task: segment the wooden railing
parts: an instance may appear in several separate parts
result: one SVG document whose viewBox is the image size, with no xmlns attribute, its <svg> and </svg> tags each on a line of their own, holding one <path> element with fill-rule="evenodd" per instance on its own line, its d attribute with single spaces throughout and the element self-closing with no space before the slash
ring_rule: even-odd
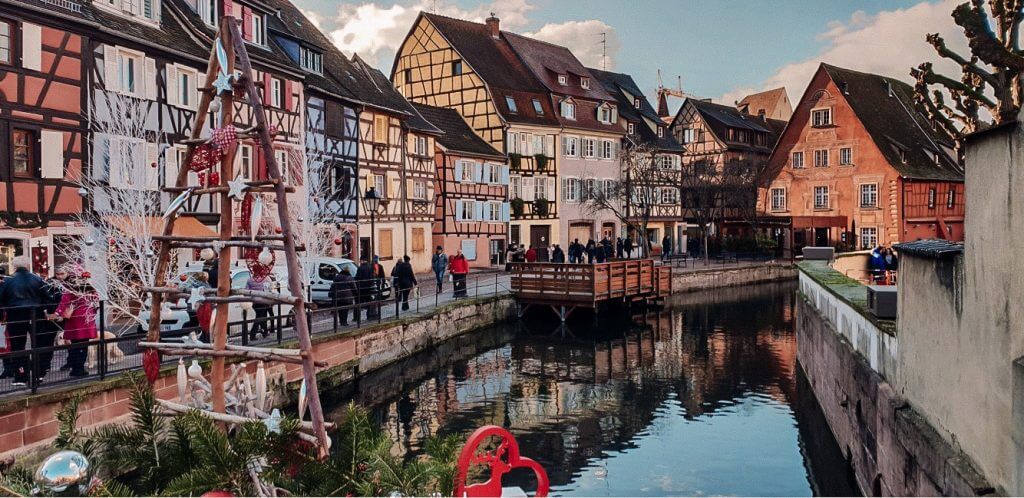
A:
<svg viewBox="0 0 1024 498">
<path fill-rule="evenodd" d="M 584 305 L 595 305 L 599 302 L 611 300 L 629 300 L 635 298 L 668 296 L 671 292 L 671 268 L 667 266 L 656 266 L 652 259 L 615 261 L 597 264 L 529 263 L 513 263 L 511 269 L 511 288 L 514 295 L 522 301 Z"/>
</svg>

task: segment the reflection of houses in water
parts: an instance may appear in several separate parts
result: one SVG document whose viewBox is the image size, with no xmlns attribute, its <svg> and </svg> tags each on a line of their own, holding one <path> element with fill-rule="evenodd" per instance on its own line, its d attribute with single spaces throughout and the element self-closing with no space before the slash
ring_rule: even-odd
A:
<svg viewBox="0 0 1024 498">
<path fill-rule="evenodd" d="M 787 404 L 795 394 L 795 337 L 792 331 L 792 292 L 780 292 L 776 286 L 760 294 L 746 289 L 732 290 L 710 304 L 681 302 L 664 311 L 635 317 L 634 323 L 606 325 L 607 330 L 587 331 L 588 340 L 522 333 L 507 343 L 499 336 L 493 346 L 472 345 L 477 336 L 462 340 L 466 343 L 424 358 L 415 357 L 394 367 L 395 371 L 379 373 L 377 384 L 361 383 L 357 403 L 378 407 L 378 415 L 397 444 L 395 451 L 420 450 L 425 439 L 439 432 L 467 434 L 481 425 L 492 424 L 508 428 L 548 470 L 553 484 L 565 483 L 594 456 L 629 448 L 637 434 L 648 431 L 653 420 L 670 404 L 681 404 L 687 418 L 710 416 L 752 393 L 760 393 Z"/>
</svg>

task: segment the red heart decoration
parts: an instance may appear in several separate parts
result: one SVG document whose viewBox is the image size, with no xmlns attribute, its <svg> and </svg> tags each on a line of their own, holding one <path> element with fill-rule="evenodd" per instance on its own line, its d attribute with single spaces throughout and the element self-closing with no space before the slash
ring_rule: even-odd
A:
<svg viewBox="0 0 1024 498">
<path fill-rule="evenodd" d="M 455 496 L 460 497 L 497 497 L 502 495 L 502 476 L 517 468 L 528 468 L 535 473 L 538 485 L 535 497 L 547 497 L 549 489 L 549 481 L 546 472 L 540 464 L 529 458 L 521 456 L 518 445 L 511 433 L 499 426 L 489 425 L 478 429 L 470 436 L 462 450 L 458 461 Z M 473 465 L 485 465 L 490 467 L 490 478 L 482 483 L 466 485 L 469 468 Z M 491 437 L 499 437 L 502 441 L 494 451 L 478 451 L 479 446 Z"/>
</svg>

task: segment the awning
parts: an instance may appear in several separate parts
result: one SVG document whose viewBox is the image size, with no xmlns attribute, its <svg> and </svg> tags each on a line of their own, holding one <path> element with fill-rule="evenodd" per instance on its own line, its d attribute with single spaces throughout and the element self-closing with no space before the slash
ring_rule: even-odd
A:
<svg viewBox="0 0 1024 498">
<path fill-rule="evenodd" d="M 161 217 L 148 217 L 142 218 L 121 216 L 109 217 L 111 225 L 128 234 L 140 232 L 140 225 L 144 223 L 146 229 L 150 235 L 161 235 L 165 227 L 165 219 Z M 182 237 L 215 237 L 219 234 L 190 215 L 176 219 L 171 236 Z"/>
<path fill-rule="evenodd" d="M 848 225 L 848 220 L 846 216 L 794 216 L 792 219 L 792 229 L 830 228 L 836 227 L 845 229 Z"/>
</svg>

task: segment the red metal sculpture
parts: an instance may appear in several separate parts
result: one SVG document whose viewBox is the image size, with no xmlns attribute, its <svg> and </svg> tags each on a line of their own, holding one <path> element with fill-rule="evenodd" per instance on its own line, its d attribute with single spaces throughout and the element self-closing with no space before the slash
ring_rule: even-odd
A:
<svg viewBox="0 0 1024 498">
<path fill-rule="evenodd" d="M 535 497 L 547 497 L 549 489 L 548 476 L 542 466 L 532 459 L 520 456 L 520 451 L 517 443 L 511 433 L 499 426 L 489 425 L 478 429 L 470 436 L 459 457 L 457 471 L 455 497 L 498 497 L 502 495 L 502 476 L 517 468 L 527 468 L 533 470 L 538 483 Z M 467 485 L 468 469 L 473 465 L 487 465 L 490 469 L 490 478 L 482 483 Z M 480 450 L 479 446 L 491 437 L 500 438 L 500 444 L 492 451 Z"/>
</svg>

